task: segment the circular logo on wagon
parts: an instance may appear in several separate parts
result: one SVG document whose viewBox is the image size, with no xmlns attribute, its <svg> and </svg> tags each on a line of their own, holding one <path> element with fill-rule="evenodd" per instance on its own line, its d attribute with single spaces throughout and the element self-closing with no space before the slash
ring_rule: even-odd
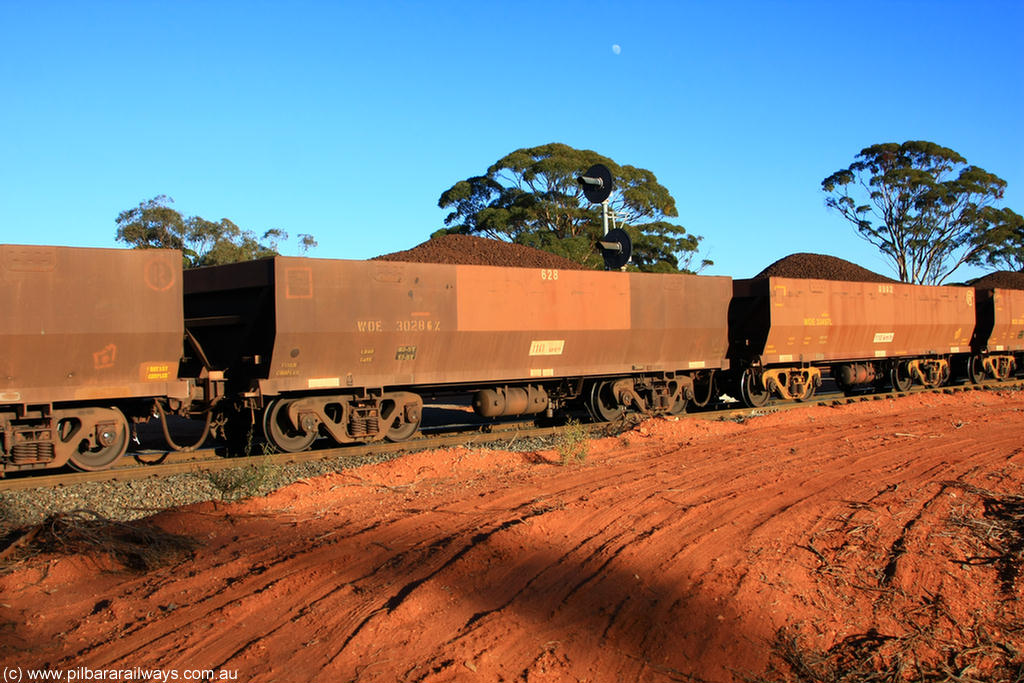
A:
<svg viewBox="0 0 1024 683">
<path fill-rule="evenodd" d="M 150 289 L 157 291 L 165 291 L 171 288 L 176 282 L 176 274 L 173 268 L 167 264 L 165 260 L 154 259 L 146 264 L 144 277 L 147 285 Z"/>
</svg>

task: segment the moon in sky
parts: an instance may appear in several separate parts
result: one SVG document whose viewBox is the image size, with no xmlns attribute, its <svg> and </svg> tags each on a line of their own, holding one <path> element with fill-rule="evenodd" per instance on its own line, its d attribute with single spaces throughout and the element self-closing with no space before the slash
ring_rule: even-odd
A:
<svg viewBox="0 0 1024 683">
<path fill-rule="evenodd" d="M 612 49 L 613 53 L 617 55 L 621 53 L 621 46 L 617 44 L 612 44 Z"/>
</svg>

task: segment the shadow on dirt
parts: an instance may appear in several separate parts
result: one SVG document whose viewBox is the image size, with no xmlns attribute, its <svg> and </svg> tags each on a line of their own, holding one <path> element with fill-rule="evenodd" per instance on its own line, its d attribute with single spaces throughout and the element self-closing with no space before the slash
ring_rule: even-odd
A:
<svg viewBox="0 0 1024 683">
<path fill-rule="evenodd" d="M 34 627 L 21 626 L 6 635 L 0 653 L 13 663 L 34 666 L 32 644 L 49 643 L 35 654 L 56 668 L 82 665 L 102 668 L 125 663 L 169 666 L 184 659 L 205 667 L 242 670 L 254 680 L 264 680 L 248 654 L 256 641 L 269 670 L 303 646 L 303 667 L 313 680 L 442 680 L 478 669 L 485 679 L 532 680 L 537 676 L 696 681 L 729 679 L 727 672 L 747 661 L 725 652 L 727 644 L 744 643 L 738 650 L 763 649 L 735 628 L 740 616 L 702 592 L 700 585 L 677 569 L 652 567 L 647 541 L 655 528 L 593 528 L 571 547 L 560 547 L 537 530 L 548 514 L 570 514 L 563 507 L 531 501 L 500 513 L 459 510 L 408 511 L 394 521 L 359 527 L 356 520 L 308 520 L 299 532 L 294 522 L 265 517 L 233 518 L 228 537 L 212 541 L 210 550 L 242 542 L 229 575 L 198 582 L 187 577 L 188 564 L 162 572 L 158 579 L 126 576 L 116 595 L 91 595 L 88 584 L 66 586 L 84 598 L 63 608 L 70 625 L 60 642 L 91 642 L 85 649 L 63 649 Z M 188 588 L 190 603 L 140 622 L 111 624 L 101 641 L 85 625 L 97 600 L 108 600 L 129 614 L 140 595 L 182 594 Z M 209 646 L 209 624 L 233 622 L 233 611 L 242 603 L 259 612 L 259 628 L 224 628 L 216 634 L 216 656 Z M 167 532 L 195 528 L 187 511 L 158 516 Z M 4 613 L 0 619 L 10 622 L 18 616 Z"/>
</svg>

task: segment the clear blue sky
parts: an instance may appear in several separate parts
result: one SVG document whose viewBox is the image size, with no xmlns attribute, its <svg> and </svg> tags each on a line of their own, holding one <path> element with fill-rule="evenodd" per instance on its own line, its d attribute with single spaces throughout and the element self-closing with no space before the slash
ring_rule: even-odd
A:
<svg viewBox="0 0 1024 683">
<path fill-rule="evenodd" d="M 830 253 L 888 273 L 880 255 L 824 204 L 819 182 L 871 143 L 920 139 L 941 143 L 1009 182 L 1004 205 L 1024 214 L 1024 1 L 750 2 L 276 2 L 63 2 L 0 0 L 0 242 L 114 247 L 116 214 L 160 193 L 172 196 L 179 211 L 213 220 L 225 217 L 257 233 L 274 228 L 315 234 L 320 246 L 309 255 L 360 259 L 417 245 L 444 223 L 437 197 L 456 181 L 479 173 L 513 149 L 554 142 L 595 150 L 622 163 L 651 169 L 676 198 L 681 225 L 704 238 L 704 251 L 717 263 L 708 273 L 746 277 L 795 250 Z"/>
</svg>

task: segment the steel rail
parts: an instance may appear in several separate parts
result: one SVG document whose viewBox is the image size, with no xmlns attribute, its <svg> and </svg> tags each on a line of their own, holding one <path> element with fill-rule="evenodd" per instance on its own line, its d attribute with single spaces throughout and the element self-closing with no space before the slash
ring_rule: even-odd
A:
<svg viewBox="0 0 1024 683">
<path fill-rule="evenodd" d="M 135 480 L 200 471 L 216 471 L 251 465 L 257 466 L 269 463 L 280 465 L 320 461 L 340 457 L 358 458 L 371 455 L 430 450 L 435 448 L 498 442 L 526 438 L 541 438 L 558 434 L 559 427 L 534 427 L 531 422 L 486 425 L 475 431 L 467 431 L 464 427 L 455 433 L 447 433 L 437 436 L 425 436 L 400 442 L 376 442 L 371 444 L 340 446 L 293 453 L 277 453 L 232 457 L 217 456 L 215 448 L 206 448 L 186 453 L 169 452 L 169 460 L 154 464 L 132 463 L 133 454 L 128 454 L 121 459 L 122 464 L 104 470 L 89 472 L 69 472 L 41 475 L 25 475 L 0 479 L 0 492 L 60 486 L 94 482 Z M 158 455 L 151 452 L 140 455 Z"/>
<path fill-rule="evenodd" d="M 530 422 L 512 422 L 477 426 L 469 431 L 464 424 L 456 427 L 459 431 L 425 436 L 401 442 L 377 442 L 370 444 L 333 447 L 296 453 L 279 453 L 233 457 L 219 457 L 213 447 L 186 453 L 171 452 L 167 454 L 171 461 L 157 464 L 125 464 L 102 471 L 20 476 L 0 480 L 0 492 L 71 485 L 90 482 L 137 480 L 200 471 L 216 471 L 247 466 L 297 464 L 346 457 L 358 458 L 372 455 L 422 451 L 443 447 L 468 446 L 527 438 L 547 438 L 559 434 L 564 427 L 536 427 Z M 931 388 L 914 387 L 904 392 L 875 392 L 849 396 L 838 393 L 825 393 L 806 401 L 771 402 L 763 407 L 717 407 L 683 414 L 674 419 L 699 419 L 717 421 L 745 419 L 801 408 L 842 405 L 936 393 L 951 394 L 972 391 L 1024 390 L 1024 381 L 990 381 L 980 384 L 964 384 Z M 626 419 L 610 422 L 598 422 L 585 425 L 592 435 L 606 435 L 610 429 L 628 428 L 643 416 L 628 413 Z M 128 454 L 121 461 L 131 460 L 134 454 Z M 143 453 L 134 455 L 153 455 L 157 453 Z"/>
</svg>

